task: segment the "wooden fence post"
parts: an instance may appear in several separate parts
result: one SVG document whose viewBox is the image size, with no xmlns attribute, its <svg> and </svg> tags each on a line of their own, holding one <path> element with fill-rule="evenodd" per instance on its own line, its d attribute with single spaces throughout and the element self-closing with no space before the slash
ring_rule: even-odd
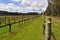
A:
<svg viewBox="0 0 60 40">
<path fill-rule="evenodd" d="M 20 26 L 20 20 L 19 22 L 19 28 Z"/>
<path fill-rule="evenodd" d="M 1 18 L 0 20 L 0 26 L 1 24 Z"/>
<path fill-rule="evenodd" d="M 11 24 L 9 24 L 9 32 L 11 32 Z"/>
<path fill-rule="evenodd" d="M 5 19 L 5 26 L 6 24 L 6 14 L 5 17 L 4 21 Z"/>
<path fill-rule="evenodd" d="M 46 40 L 51 40 L 51 18 L 46 18 L 46 27 L 45 31 L 46 35 L 44 36 L 46 36 Z"/>
<path fill-rule="evenodd" d="M 9 32 L 11 32 L 11 25 L 10 20 L 8 20 L 9 24 L 8 23 L 9 27 Z"/>
</svg>

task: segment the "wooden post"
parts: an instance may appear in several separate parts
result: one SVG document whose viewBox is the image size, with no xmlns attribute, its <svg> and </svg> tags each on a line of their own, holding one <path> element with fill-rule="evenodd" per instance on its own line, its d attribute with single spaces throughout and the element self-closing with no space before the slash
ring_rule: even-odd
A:
<svg viewBox="0 0 60 40">
<path fill-rule="evenodd" d="M 11 24 L 9 24 L 9 32 L 11 32 Z"/>
<path fill-rule="evenodd" d="M 5 16 L 5 26 L 6 24 L 6 14 Z"/>
<path fill-rule="evenodd" d="M 46 27 L 45 31 L 46 35 L 46 40 L 51 40 L 51 18 L 46 18 Z"/>
<path fill-rule="evenodd" d="M 19 28 L 20 26 L 20 19 L 19 21 Z"/>
<path fill-rule="evenodd" d="M 24 26 L 24 20 L 23 22 L 24 18 L 24 15 L 22 15 L 22 26 Z"/>
<path fill-rule="evenodd" d="M 11 32 L 11 25 L 10 20 L 8 20 L 9 24 L 8 23 L 9 27 L 9 32 Z"/>
<path fill-rule="evenodd" d="M 0 26 L 1 24 L 1 18 L 0 20 Z"/>
</svg>

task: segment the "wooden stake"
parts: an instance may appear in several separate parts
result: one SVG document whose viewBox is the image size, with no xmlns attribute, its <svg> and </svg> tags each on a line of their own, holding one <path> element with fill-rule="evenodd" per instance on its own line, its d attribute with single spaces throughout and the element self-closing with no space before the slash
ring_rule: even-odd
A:
<svg viewBox="0 0 60 40">
<path fill-rule="evenodd" d="M 46 40 L 51 40 L 51 18 L 46 18 L 46 27 L 45 31 L 46 35 L 44 36 L 46 36 Z"/>
</svg>

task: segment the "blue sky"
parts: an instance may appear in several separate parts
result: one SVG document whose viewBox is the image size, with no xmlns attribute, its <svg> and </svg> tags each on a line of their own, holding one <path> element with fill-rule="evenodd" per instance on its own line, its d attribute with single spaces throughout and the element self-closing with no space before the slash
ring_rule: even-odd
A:
<svg viewBox="0 0 60 40">
<path fill-rule="evenodd" d="M 48 6 L 48 0 L 0 0 L 0 10 L 4 11 L 13 12 L 24 12 L 22 13 L 26 12 L 24 13 L 29 12 L 36 12 L 41 13 L 46 11 Z"/>
</svg>

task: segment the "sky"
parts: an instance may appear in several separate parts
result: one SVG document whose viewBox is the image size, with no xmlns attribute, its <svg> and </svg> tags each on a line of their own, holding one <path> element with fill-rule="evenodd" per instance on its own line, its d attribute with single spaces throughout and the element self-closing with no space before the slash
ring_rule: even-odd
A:
<svg viewBox="0 0 60 40">
<path fill-rule="evenodd" d="M 36 12 L 41 13 L 46 11 L 48 6 L 48 0 L 0 0 L 0 10 L 4 11 L 13 12 L 20 12 L 24 13 L 31 12 Z"/>
</svg>

